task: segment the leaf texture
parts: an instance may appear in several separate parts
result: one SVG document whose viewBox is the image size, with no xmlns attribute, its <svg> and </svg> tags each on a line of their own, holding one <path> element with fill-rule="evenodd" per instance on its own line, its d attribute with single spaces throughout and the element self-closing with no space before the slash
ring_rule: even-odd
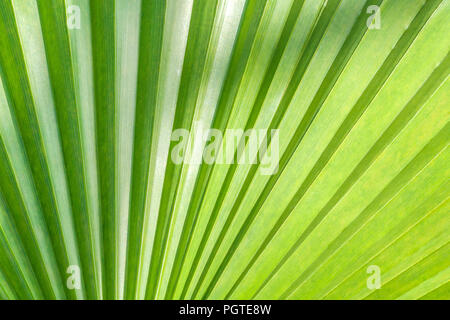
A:
<svg viewBox="0 0 450 320">
<path fill-rule="evenodd" d="M 450 298 L 449 216 L 450 138 L 450 39 L 444 36 L 450 27 L 450 4 L 448 0 L 132 0 L 1 0 L 0 5 L 0 299 L 446 299 Z M 188 155 L 201 156 L 213 147 L 212 161 L 186 161 Z M 375 289 L 369 286 L 373 266 L 380 270 L 380 286 Z M 246 133 L 257 130 L 268 133 L 255 145 Z M 267 175 L 265 163 L 276 159 L 276 169 Z M 227 134 L 233 130 L 245 133 L 235 139 Z M 253 160 L 240 153 L 257 151 Z M 198 126 L 214 130 L 205 136 Z M 232 162 L 220 161 L 228 151 Z M 188 132 L 184 139 L 173 135 L 178 132 Z M 173 160 L 181 151 L 185 161 Z"/>
</svg>

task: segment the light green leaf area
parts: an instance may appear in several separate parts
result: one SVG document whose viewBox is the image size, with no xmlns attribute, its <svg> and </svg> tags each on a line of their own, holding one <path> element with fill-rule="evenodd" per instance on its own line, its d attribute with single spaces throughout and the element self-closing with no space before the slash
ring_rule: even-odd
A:
<svg viewBox="0 0 450 320">
<path fill-rule="evenodd" d="M 450 37 L 450 1 L 442 0 L 0 0 L 0 299 L 450 299 L 450 148 Z M 252 132 L 264 132 L 262 139 L 252 140 Z M 245 135 L 228 135 L 235 130 Z"/>
</svg>

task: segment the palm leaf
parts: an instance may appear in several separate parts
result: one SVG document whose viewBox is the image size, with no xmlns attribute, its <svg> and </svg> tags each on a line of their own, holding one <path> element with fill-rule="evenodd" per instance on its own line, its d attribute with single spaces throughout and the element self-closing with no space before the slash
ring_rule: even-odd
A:
<svg viewBox="0 0 450 320">
<path fill-rule="evenodd" d="M 263 0 L 1 0 L 0 13 L 0 299 L 449 299 L 449 237 L 450 115 L 449 110 L 450 39 L 444 36 L 450 25 L 450 4 L 448 0 Z M 264 174 L 264 163 L 244 162 L 238 151 L 254 148 L 243 136 L 232 151 L 233 163 L 172 161 L 180 141 L 172 139 L 172 133 L 182 130 L 189 132 L 188 149 L 200 152 L 215 140 L 204 141 L 196 129 L 199 122 L 225 136 L 217 153 L 227 150 L 233 139 L 225 134 L 231 129 L 277 131 L 279 136 L 268 134 L 263 142 L 279 150 L 278 169 L 270 175 Z M 380 287 L 369 286 L 373 266 L 380 271 Z M 257 144 L 263 160 L 275 155 Z M 379 8 L 379 21 L 371 21 L 372 8 Z M 79 286 L 69 285 L 80 271 Z"/>
</svg>

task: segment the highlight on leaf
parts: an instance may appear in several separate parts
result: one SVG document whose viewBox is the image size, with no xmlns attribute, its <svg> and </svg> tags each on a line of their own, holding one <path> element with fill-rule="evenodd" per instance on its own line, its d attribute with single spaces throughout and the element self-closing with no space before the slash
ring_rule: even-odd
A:
<svg viewBox="0 0 450 320">
<path fill-rule="evenodd" d="M 449 299 L 450 161 L 450 38 L 445 34 L 450 28 L 450 2 L 446 0 L 68 0 L 0 0 L 0 300 L 29 299 Z"/>
</svg>

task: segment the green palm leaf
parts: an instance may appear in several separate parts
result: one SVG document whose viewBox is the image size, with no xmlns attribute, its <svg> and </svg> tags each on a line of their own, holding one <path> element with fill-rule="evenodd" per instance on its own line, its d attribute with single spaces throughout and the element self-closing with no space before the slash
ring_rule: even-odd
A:
<svg viewBox="0 0 450 320">
<path fill-rule="evenodd" d="M 450 26 L 450 4 L 448 0 L 132 0 L 1 0 L 0 13 L 0 299 L 448 299 L 450 295 L 449 217 L 450 65 L 450 39 L 445 35 Z M 216 145 L 213 162 L 173 161 L 181 142 L 172 136 L 181 130 L 189 133 L 185 155 Z M 226 134 L 233 129 L 262 130 L 268 133 L 256 146 L 243 136 L 231 150 L 232 162 L 221 163 L 219 154 L 228 150 L 234 139 Z M 196 127 L 201 124 L 224 137 L 223 142 L 214 138 L 205 141 Z M 257 148 L 261 161 L 245 161 L 238 151 Z M 266 175 L 263 160 L 278 159 L 276 172 Z M 369 284 L 379 271 L 380 287 Z"/>
</svg>

